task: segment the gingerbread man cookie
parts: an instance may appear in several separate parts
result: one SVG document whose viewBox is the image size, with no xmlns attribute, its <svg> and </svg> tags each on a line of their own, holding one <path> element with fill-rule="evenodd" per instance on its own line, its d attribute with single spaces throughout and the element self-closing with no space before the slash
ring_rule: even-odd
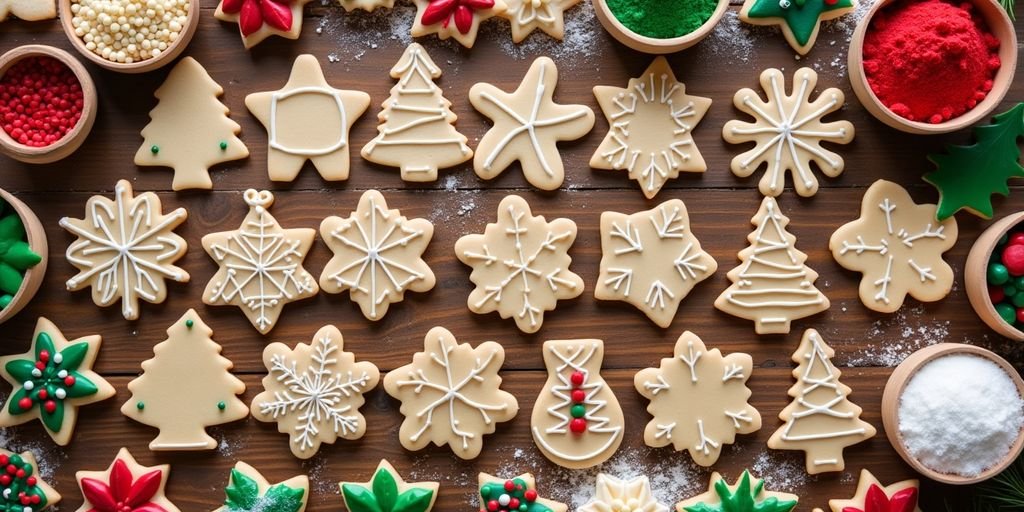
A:
<svg viewBox="0 0 1024 512">
<path fill-rule="evenodd" d="M 273 485 L 253 467 L 247 463 L 239 461 L 231 471 L 228 484 L 224 491 L 226 498 L 223 505 L 213 512 L 305 512 L 309 495 L 309 478 L 305 475 L 299 475 Z"/>
<path fill-rule="evenodd" d="M 471 48 L 474 44 L 482 22 L 499 14 L 506 10 L 506 3 L 502 0 L 412 0 L 418 8 L 410 34 L 415 38 L 436 33 L 441 40 L 453 38 L 465 47 Z"/>
<path fill-rule="evenodd" d="M 480 509 L 484 511 L 503 512 L 568 512 L 568 507 L 564 504 L 540 497 L 536 489 L 536 483 L 532 474 L 526 473 L 512 479 L 504 479 L 481 472 L 478 477 L 479 487 Z"/>
<path fill-rule="evenodd" d="M 438 482 L 426 482 L 406 483 L 387 460 L 382 459 L 369 482 L 341 482 L 340 485 L 345 506 L 349 512 L 430 512 L 436 500 L 439 488 Z"/>
<path fill-rule="evenodd" d="M 791 512 L 796 506 L 799 499 L 796 495 L 766 490 L 763 480 L 754 477 L 745 469 L 735 484 L 729 485 L 720 473 L 714 472 L 711 477 L 708 491 L 695 497 L 677 503 L 675 508 L 679 512 Z"/>
<path fill-rule="evenodd" d="M 179 508 L 166 498 L 165 488 L 171 466 L 166 464 L 150 467 L 139 465 L 127 448 L 121 448 L 111 465 L 104 471 L 78 471 L 75 475 L 84 498 L 84 503 L 76 512 L 179 512 Z"/>
<path fill-rule="evenodd" d="M 61 499 L 61 495 L 41 478 L 37 461 L 32 453 L 27 451 L 19 454 L 0 448 L 0 467 L 13 476 L 6 481 L 0 481 L 0 506 L 8 510 L 22 512 L 41 512 L 55 506 Z"/>
<path fill-rule="evenodd" d="M 238 24 L 244 47 L 248 49 L 258 44 L 268 37 L 276 35 L 288 39 L 298 39 L 302 26 L 304 5 L 312 0 L 221 0 L 215 11 L 215 17 L 220 20 Z"/>
</svg>

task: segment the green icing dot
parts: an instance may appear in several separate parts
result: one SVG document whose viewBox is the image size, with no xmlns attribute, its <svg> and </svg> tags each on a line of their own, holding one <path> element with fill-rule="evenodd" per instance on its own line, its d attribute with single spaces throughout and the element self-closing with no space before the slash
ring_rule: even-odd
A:
<svg viewBox="0 0 1024 512">
<path fill-rule="evenodd" d="M 194 327 L 194 321 L 191 319 L 187 319 L 189 320 L 186 320 L 185 324 L 188 329 L 190 329 Z"/>
<path fill-rule="evenodd" d="M 222 411 L 226 409 L 227 406 L 225 402 L 224 401 L 220 401 L 217 405 L 218 409 Z"/>
<path fill-rule="evenodd" d="M 221 141 L 219 144 L 220 149 L 222 150 L 226 150 L 228 146 L 228 143 L 225 141 Z"/>
<path fill-rule="evenodd" d="M 571 407 L 570 411 L 571 415 L 575 418 L 580 418 L 584 417 L 586 413 L 586 407 L 582 404 L 576 404 Z"/>
<path fill-rule="evenodd" d="M 159 146 L 158 146 L 154 144 L 154 145 L 151 146 L 150 150 L 154 155 L 158 153 L 160 149 Z"/>
<path fill-rule="evenodd" d="M 144 402 L 140 401 L 136 403 L 136 408 L 141 411 L 142 410 L 146 407 L 145 406 Z"/>
</svg>

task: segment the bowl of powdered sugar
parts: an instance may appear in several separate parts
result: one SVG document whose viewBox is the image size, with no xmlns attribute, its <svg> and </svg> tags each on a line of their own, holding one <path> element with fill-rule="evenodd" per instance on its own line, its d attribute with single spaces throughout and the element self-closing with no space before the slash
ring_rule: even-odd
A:
<svg viewBox="0 0 1024 512">
<path fill-rule="evenodd" d="M 1016 459 L 1024 446 L 1024 382 L 1012 365 L 991 351 L 971 345 L 944 343 L 920 350 L 911 355 L 894 371 L 885 388 L 882 403 L 883 422 L 890 442 L 903 459 L 920 473 L 936 481 L 952 484 L 970 484 L 985 480 L 998 474 Z"/>
</svg>

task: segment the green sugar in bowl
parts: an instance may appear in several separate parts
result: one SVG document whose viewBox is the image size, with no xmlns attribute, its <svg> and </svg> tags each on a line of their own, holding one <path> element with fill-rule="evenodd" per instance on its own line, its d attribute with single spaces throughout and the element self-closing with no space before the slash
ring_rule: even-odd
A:
<svg viewBox="0 0 1024 512">
<path fill-rule="evenodd" d="M 728 9 L 728 0 L 593 0 L 595 12 L 603 27 L 619 42 L 633 49 L 650 54 L 665 54 L 672 53 L 691 47 L 710 34 Z"/>
</svg>

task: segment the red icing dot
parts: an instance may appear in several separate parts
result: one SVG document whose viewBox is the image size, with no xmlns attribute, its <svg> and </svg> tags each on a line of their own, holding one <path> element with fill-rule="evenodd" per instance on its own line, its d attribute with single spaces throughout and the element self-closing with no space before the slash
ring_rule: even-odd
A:
<svg viewBox="0 0 1024 512">
<path fill-rule="evenodd" d="M 1001 260 L 1004 266 L 1006 266 L 1010 274 L 1014 276 L 1019 276 L 1024 275 L 1024 245 L 1010 245 L 1005 248 L 1002 253 Z"/>
<path fill-rule="evenodd" d="M 490 500 L 487 504 L 487 510 L 493 512 L 495 512 L 499 510 L 499 504 L 497 500 Z"/>
<path fill-rule="evenodd" d="M 504 483 L 504 487 L 505 491 L 510 492 L 512 492 L 515 488 L 515 483 L 511 480 L 506 480 Z"/>
<path fill-rule="evenodd" d="M 76 380 L 74 376 L 68 375 L 64 380 L 65 385 L 69 387 L 75 385 Z"/>
<path fill-rule="evenodd" d="M 0 465 L 5 465 L 9 463 L 9 457 L 5 454 L 0 454 Z"/>
<path fill-rule="evenodd" d="M 20 469 L 16 472 L 15 476 L 16 478 L 21 479 L 25 478 L 26 474 L 24 470 L 25 469 Z"/>
<path fill-rule="evenodd" d="M 41 497 L 38 495 L 35 495 L 31 496 L 31 503 L 34 504 L 39 504 L 41 501 Z M 34 485 L 36 484 L 32 484 L 30 485 Z"/>
<path fill-rule="evenodd" d="M 577 389 L 572 391 L 571 396 L 572 401 L 576 403 L 581 403 L 585 401 L 586 397 L 586 394 L 583 390 Z"/>
<path fill-rule="evenodd" d="M 39 390 L 39 391 L 37 395 L 40 400 L 45 400 L 48 398 L 48 394 L 47 390 L 43 389 Z"/>
<path fill-rule="evenodd" d="M 572 384 L 575 386 L 581 386 L 585 381 L 585 374 L 580 371 L 574 371 L 571 375 L 570 379 Z"/>
<path fill-rule="evenodd" d="M 50 357 L 48 350 L 41 350 L 39 354 L 39 358 L 38 356 L 39 361 L 44 362 L 44 363 L 48 361 Z"/>
<path fill-rule="evenodd" d="M 535 501 L 537 501 L 536 500 L 538 496 L 536 491 L 532 489 L 529 489 L 531 490 L 527 490 L 524 494 L 524 499 L 525 497 L 526 501 L 531 503 Z"/>
<path fill-rule="evenodd" d="M 31 486 L 35 486 L 37 484 L 37 480 L 36 477 L 32 476 L 27 479 L 26 483 Z"/>
<path fill-rule="evenodd" d="M 25 398 L 20 399 L 18 403 L 19 408 L 25 410 L 23 409 L 28 409 L 32 407 L 33 403 L 31 399 L 27 397 L 23 397 Z"/>
<path fill-rule="evenodd" d="M 509 504 L 510 511 L 511 510 L 515 510 L 519 508 L 520 504 L 520 503 L 519 499 L 515 498 L 511 498 Z"/>
<path fill-rule="evenodd" d="M 581 418 L 574 418 L 570 423 L 570 430 L 575 434 L 581 434 L 585 432 L 587 428 L 587 423 L 585 419 Z"/>
<path fill-rule="evenodd" d="M 6 473 L 10 474 L 11 475 L 15 474 L 18 470 L 20 468 L 12 464 L 8 464 L 5 469 Z"/>
<path fill-rule="evenodd" d="M 51 400 L 44 402 L 44 407 L 47 413 L 54 413 L 57 407 L 55 402 Z"/>
<path fill-rule="evenodd" d="M 45 369 L 46 365 L 44 362 L 40 361 L 38 362 L 36 362 L 35 367 L 40 370 L 41 370 Z"/>
</svg>

